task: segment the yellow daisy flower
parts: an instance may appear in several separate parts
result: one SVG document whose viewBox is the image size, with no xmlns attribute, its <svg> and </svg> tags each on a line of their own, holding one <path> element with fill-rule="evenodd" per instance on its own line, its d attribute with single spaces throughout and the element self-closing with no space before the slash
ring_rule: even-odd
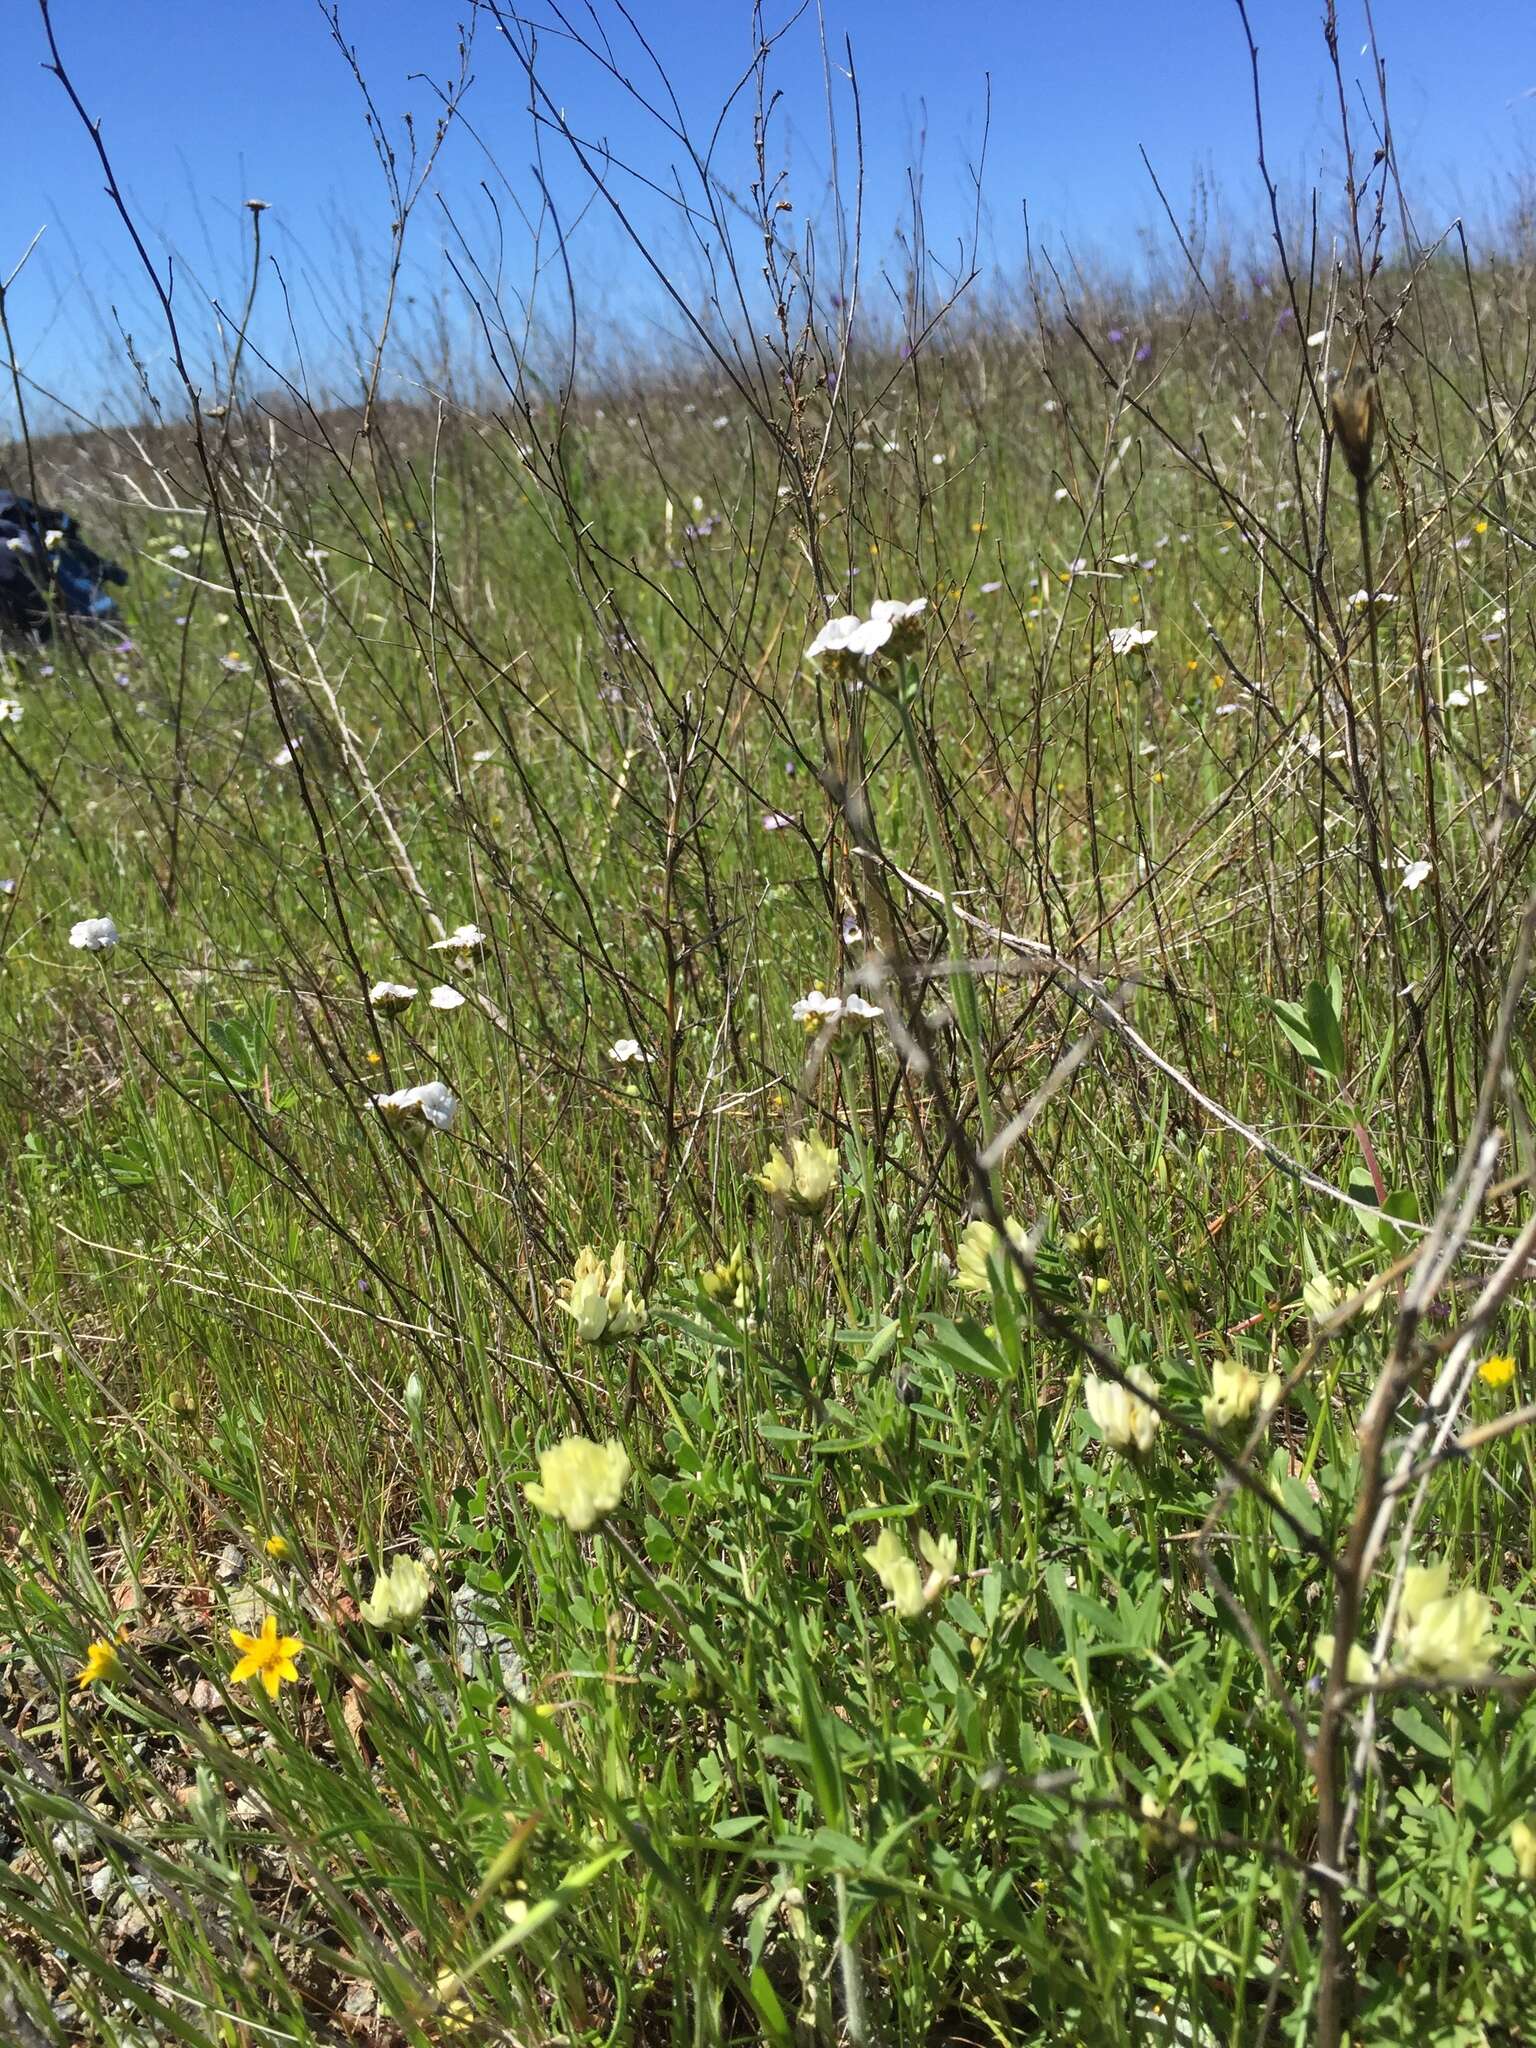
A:
<svg viewBox="0 0 1536 2048">
<path fill-rule="evenodd" d="M 1501 1389 L 1511 1382 L 1515 1374 L 1515 1358 L 1510 1354 L 1493 1354 L 1483 1360 L 1477 1368 L 1479 1378 L 1490 1388 Z"/>
<path fill-rule="evenodd" d="M 238 1630 L 231 1630 L 231 1640 L 241 1654 L 231 1673 L 232 1682 L 239 1683 L 258 1677 L 270 1699 L 276 1701 L 283 1682 L 296 1682 L 299 1676 L 295 1660 L 305 1650 L 301 1639 L 278 1635 L 276 1617 L 269 1612 L 264 1619 L 260 1635 L 251 1635 Z"/>
<path fill-rule="evenodd" d="M 82 1689 L 99 1682 L 113 1680 L 121 1675 L 122 1665 L 115 1642 L 107 1639 L 95 1639 L 88 1645 L 85 1662 L 78 1673 L 75 1682 L 77 1687 Z"/>
</svg>

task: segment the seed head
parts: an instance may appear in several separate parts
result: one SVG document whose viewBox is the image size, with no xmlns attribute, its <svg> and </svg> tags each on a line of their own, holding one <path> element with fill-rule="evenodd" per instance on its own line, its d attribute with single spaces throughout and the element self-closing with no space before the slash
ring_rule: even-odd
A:
<svg viewBox="0 0 1536 2048">
<path fill-rule="evenodd" d="M 1363 372 L 1353 371 L 1340 380 L 1331 393 L 1331 411 L 1334 430 L 1352 474 L 1357 481 L 1364 481 L 1370 473 L 1372 444 L 1377 420 L 1378 404 L 1375 382 Z"/>
</svg>

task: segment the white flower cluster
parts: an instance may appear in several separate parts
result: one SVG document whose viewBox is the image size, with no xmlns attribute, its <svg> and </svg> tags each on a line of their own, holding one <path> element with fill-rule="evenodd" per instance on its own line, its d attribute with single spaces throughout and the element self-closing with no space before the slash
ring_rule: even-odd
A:
<svg viewBox="0 0 1536 2048">
<path fill-rule="evenodd" d="M 927 607 L 926 598 L 907 601 L 886 599 L 874 600 L 868 619 L 850 613 L 833 617 L 824 624 L 806 651 L 806 659 L 821 663 L 835 673 L 847 676 L 859 674 L 864 664 L 873 658 L 896 660 L 916 652 L 921 640 L 921 618 Z"/>
</svg>

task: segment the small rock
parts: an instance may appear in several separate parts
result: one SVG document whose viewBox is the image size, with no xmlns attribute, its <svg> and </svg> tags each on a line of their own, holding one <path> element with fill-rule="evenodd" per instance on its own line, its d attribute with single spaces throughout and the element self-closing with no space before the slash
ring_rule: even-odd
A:
<svg viewBox="0 0 1536 2048">
<path fill-rule="evenodd" d="M 64 1823 L 55 1831 L 51 1839 L 53 1854 L 63 1860 L 78 1861 L 94 1847 L 96 1837 L 93 1829 L 84 1820 L 72 1820 Z"/>
</svg>

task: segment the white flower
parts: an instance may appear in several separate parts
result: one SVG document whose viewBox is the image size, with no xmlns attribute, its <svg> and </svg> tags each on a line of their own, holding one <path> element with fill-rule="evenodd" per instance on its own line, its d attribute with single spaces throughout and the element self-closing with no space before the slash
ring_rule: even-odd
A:
<svg viewBox="0 0 1536 2048">
<path fill-rule="evenodd" d="M 1421 859 L 1413 861 L 1403 861 L 1403 888 L 1411 894 L 1419 889 L 1432 873 L 1432 864 L 1427 860 Z"/>
<path fill-rule="evenodd" d="M 928 601 L 925 597 L 908 601 L 889 599 L 875 599 L 870 608 L 872 621 L 887 624 L 893 629 L 919 619 L 927 608 Z"/>
<path fill-rule="evenodd" d="M 806 660 L 828 659 L 830 666 L 838 668 L 848 667 L 876 651 L 889 636 L 889 627 L 871 633 L 869 623 L 852 614 L 834 616 L 824 624 L 806 651 Z"/>
<path fill-rule="evenodd" d="M 1447 707 L 1466 708 L 1475 698 L 1487 693 L 1488 685 L 1482 679 L 1474 677 L 1464 686 L 1458 687 L 1447 693 L 1445 703 Z"/>
<path fill-rule="evenodd" d="M 270 765 L 275 768 L 283 768 L 292 764 L 297 750 L 301 744 L 301 740 L 297 739 L 290 744 L 283 745 L 271 758 Z"/>
<path fill-rule="evenodd" d="M 114 921 L 110 916 L 85 918 L 73 924 L 69 936 L 69 943 L 74 949 L 95 952 L 105 951 L 119 943 L 119 933 Z"/>
<path fill-rule="evenodd" d="M 384 1014 L 397 1014 L 405 1010 L 418 994 L 416 987 L 381 980 L 373 985 L 368 992 L 368 1000 L 371 1007 Z"/>
<path fill-rule="evenodd" d="M 804 1022 L 808 1031 L 815 1030 L 820 1025 L 838 1020 L 843 1014 L 844 1004 L 841 998 L 829 996 L 819 988 L 815 988 L 793 1004 L 791 1014 L 795 1021 Z"/>
<path fill-rule="evenodd" d="M 450 952 L 466 956 L 481 952 L 486 944 L 486 936 L 477 925 L 470 923 L 459 925 L 445 937 L 431 943 L 428 950 Z"/>
<path fill-rule="evenodd" d="M 51 528 L 45 531 L 44 538 L 44 547 L 50 551 L 56 551 L 62 544 L 65 538 L 64 530 Z"/>
<path fill-rule="evenodd" d="M 458 1109 L 457 1099 L 441 1081 L 434 1081 L 373 1096 L 374 1105 L 388 1121 L 402 1123 L 408 1127 L 418 1118 L 433 1129 L 444 1133 L 451 1128 Z"/>
<path fill-rule="evenodd" d="M 1132 1387 L 1148 1394 L 1156 1393 L 1156 1382 L 1143 1366 L 1130 1368 L 1126 1375 L 1129 1386 L 1089 1376 L 1084 1385 L 1084 1397 L 1092 1420 L 1107 1443 L 1117 1450 L 1144 1452 L 1150 1449 L 1160 1423 L 1157 1412 L 1137 1397 Z"/>
<path fill-rule="evenodd" d="M 20 723 L 23 715 L 23 708 L 20 702 L 13 698 L 0 697 L 0 723 Z"/>
<path fill-rule="evenodd" d="M 866 620 L 851 614 L 837 615 L 824 624 L 805 653 L 808 660 L 825 660 L 835 673 L 852 673 L 868 658 L 881 653 L 898 658 L 914 652 L 919 641 L 921 617 L 927 607 L 927 599 L 910 600 L 876 599 Z"/>
<path fill-rule="evenodd" d="M 451 1012 L 462 1006 L 466 1000 L 463 994 L 447 985 L 435 985 L 429 993 L 429 1006 L 436 1011 Z"/>
<path fill-rule="evenodd" d="M 171 560 L 182 561 L 190 558 L 190 549 L 184 544 L 178 542 L 169 547 L 166 551 L 167 558 Z"/>
<path fill-rule="evenodd" d="M 618 1064 L 648 1063 L 651 1057 L 635 1038 L 620 1038 L 615 1040 L 608 1052 L 609 1059 Z"/>
<path fill-rule="evenodd" d="M 857 1025 L 869 1024 L 881 1018 L 883 1014 L 880 1006 L 869 1001 L 857 993 L 852 993 L 843 999 L 842 1012 L 845 1020 L 851 1020 Z"/>
<path fill-rule="evenodd" d="M 1372 607 L 1379 610 L 1395 605 L 1400 601 L 1397 593 L 1377 592 L 1374 597 L 1367 589 L 1362 588 L 1352 593 L 1347 602 L 1353 609 L 1362 610 Z"/>
<path fill-rule="evenodd" d="M 1109 637 L 1112 652 L 1117 656 L 1122 656 L 1137 648 L 1150 644 L 1157 637 L 1156 630 L 1138 626 L 1124 626 L 1111 628 Z"/>
</svg>

